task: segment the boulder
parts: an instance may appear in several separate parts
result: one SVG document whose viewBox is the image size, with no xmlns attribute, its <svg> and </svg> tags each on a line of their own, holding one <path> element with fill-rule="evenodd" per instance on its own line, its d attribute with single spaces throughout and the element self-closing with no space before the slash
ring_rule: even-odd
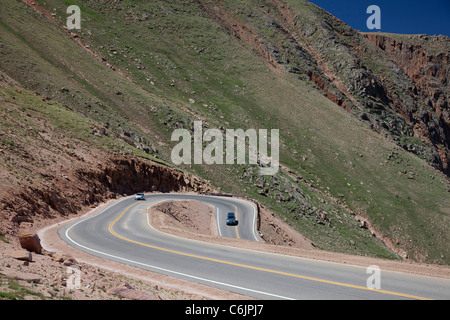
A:
<svg viewBox="0 0 450 320">
<path fill-rule="evenodd" d="M 32 257 L 31 252 L 30 252 L 26 250 L 16 250 L 11 252 L 10 253 L 9 251 L 8 256 L 18 260 L 21 260 L 30 262 L 32 261 Z"/>
<path fill-rule="evenodd" d="M 42 253 L 42 247 L 41 245 L 39 236 L 36 234 L 28 234 L 30 233 L 26 234 L 19 235 L 19 239 L 21 247 L 31 252 L 35 252 L 39 254 Z"/>
</svg>

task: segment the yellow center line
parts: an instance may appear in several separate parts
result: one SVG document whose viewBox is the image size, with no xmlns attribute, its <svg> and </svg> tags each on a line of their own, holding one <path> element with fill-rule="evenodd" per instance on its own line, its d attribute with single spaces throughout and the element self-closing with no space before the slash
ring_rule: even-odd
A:
<svg viewBox="0 0 450 320">
<path fill-rule="evenodd" d="M 128 242 L 144 246 L 150 248 L 179 255 L 195 258 L 208 261 L 250 269 L 260 271 L 281 275 L 323 283 L 331 284 L 339 286 L 363 290 L 386 294 L 421 300 L 432 300 L 423 297 L 400 293 L 378 289 L 371 289 L 367 287 L 355 285 L 333 281 L 312 277 L 295 274 L 281 271 L 264 268 L 238 263 L 202 256 L 155 246 L 129 239 L 116 233 L 113 227 L 125 214 L 129 209 L 138 203 L 134 203 L 126 208 L 115 220 L 110 223 L 108 229 L 110 233 L 116 237 Z"/>
</svg>

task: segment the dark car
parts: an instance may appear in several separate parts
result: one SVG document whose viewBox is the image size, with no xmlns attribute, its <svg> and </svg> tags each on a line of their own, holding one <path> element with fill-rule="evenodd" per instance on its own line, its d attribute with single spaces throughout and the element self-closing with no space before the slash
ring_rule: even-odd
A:
<svg viewBox="0 0 450 320">
<path fill-rule="evenodd" d="M 237 222 L 234 212 L 229 212 L 227 216 L 227 220 L 226 223 L 228 225 L 237 225 L 238 222 Z"/>
</svg>

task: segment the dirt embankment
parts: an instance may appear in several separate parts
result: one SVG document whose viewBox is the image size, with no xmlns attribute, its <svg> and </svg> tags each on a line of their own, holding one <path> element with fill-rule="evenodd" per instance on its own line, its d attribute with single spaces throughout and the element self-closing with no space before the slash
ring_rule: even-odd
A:
<svg viewBox="0 0 450 320">
<path fill-rule="evenodd" d="M 165 201 L 154 206 L 149 209 L 149 222 L 160 230 L 168 233 L 182 235 L 189 237 L 203 236 L 204 237 L 217 237 L 219 236 L 213 207 L 207 205 L 197 200 L 175 200 L 171 201 Z"/>
</svg>

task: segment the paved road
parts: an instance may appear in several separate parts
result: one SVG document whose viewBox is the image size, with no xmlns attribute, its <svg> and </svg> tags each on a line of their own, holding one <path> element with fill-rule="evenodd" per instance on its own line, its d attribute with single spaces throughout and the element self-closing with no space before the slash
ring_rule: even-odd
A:
<svg viewBox="0 0 450 320">
<path fill-rule="evenodd" d="M 156 272 L 261 299 L 433 299 L 450 299 L 450 280 L 446 280 L 381 270 L 381 286 L 379 290 L 366 288 L 368 276 L 367 268 L 305 259 L 236 248 L 191 240 L 163 233 L 152 228 L 148 223 L 146 210 L 151 204 L 168 199 L 196 199 L 215 206 L 220 230 L 223 236 L 246 238 L 257 242 L 258 238 L 254 228 L 255 209 L 251 204 L 237 199 L 208 196 L 168 194 L 154 195 L 147 195 L 147 201 L 136 201 L 131 197 L 117 202 L 95 215 L 75 222 L 58 230 L 60 237 L 70 245 L 97 256 Z M 236 210 L 239 223 L 236 228 L 224 225 L 227 211 Z"/>
</svg>

